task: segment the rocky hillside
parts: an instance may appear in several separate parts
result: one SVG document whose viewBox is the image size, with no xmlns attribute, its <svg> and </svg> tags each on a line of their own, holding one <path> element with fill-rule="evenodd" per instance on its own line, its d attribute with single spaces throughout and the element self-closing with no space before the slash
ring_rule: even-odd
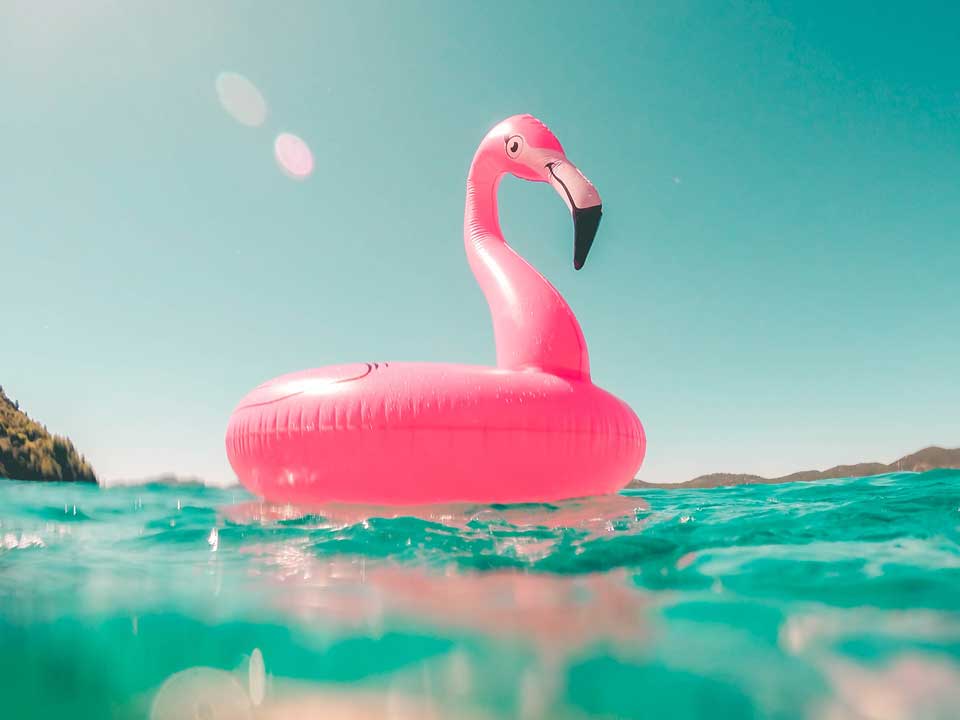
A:
<svg viewBox="0 0 960 720">
<path fill-rule="evenodd" d="M 0 478 L 9 478 L 23 480 L 96 482 L 95 473 L 85 458 L 78 453 L 69 439 L 50 434 L 45 427 L 32 420 L 19 408 L 19 404 L 9 399 L 0 386 Z"/>
<path fill-rule="evenodd" d="M 767 478 L 755 475 L 716 473 L 701 476 L 685 482 L 660 484 L 634 480 L 629 487 L 634 488 L 707 488 L 748 484 L 769 484 L 851 477 L 862 477 L 893 472 L 922 472 L 933 469 L 944 468 L 953 468 L 960 469 L 960 448 L 948 449 L 933 446 L 903 457 L 889 464 L 869 462 L 852 465 L 840 465 L 823 471 L 813 470 L 803 471 L 776 478 Z"/>
</svg>

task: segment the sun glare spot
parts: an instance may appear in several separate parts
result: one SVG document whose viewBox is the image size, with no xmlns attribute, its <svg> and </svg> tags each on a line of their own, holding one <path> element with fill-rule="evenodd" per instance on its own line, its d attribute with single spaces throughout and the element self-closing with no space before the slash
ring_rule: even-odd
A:
<svg viewBox="0 0 960 720">
<path fill-rule="evenodd" d="M 243 75 L 232 72 L 221 72 L 216 79 L 216 89 L 219 101 L 224 110 L 235 120 L 244 125 L 252 127 L 260 127 L 266 119 L 267 110 L 266 101 L 257 87 Z"/>
<path fill-rule="evenodd" d="M 297 136 L 289 133 L 282 133 L 276 139 L 274 144 L 275 156 L 280 168 L 291 178 L 304 181 L 314 170 L 314 160 L 312 152 L 304 140 Z"/>
</svg>

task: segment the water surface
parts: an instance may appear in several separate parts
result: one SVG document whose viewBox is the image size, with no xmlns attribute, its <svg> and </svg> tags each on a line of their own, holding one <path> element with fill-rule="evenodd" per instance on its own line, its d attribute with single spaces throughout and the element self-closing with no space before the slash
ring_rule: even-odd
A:
<svg viewBox="0 0 960 720">
<path fill-rule="evenodd" d="M 261 504 L 242 491 L 168 486 L 107 489 L 74 485 L 0 482 L 0 717 L 7 718 L 641 718 L 955 718 L 960 702 L 960 471 L 934 471 L 860 479 L 706 490 L 652 490 L 559 504 L 391 509 L 330 506 L 305 510 Z"/>
</svg>

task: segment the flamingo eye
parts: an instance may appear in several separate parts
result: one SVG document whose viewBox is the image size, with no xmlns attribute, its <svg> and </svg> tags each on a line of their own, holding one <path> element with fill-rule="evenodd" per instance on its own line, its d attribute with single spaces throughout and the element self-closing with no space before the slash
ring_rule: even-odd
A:
<svg viewBox="0 0 960 720">
<path fill-rule="evenodd" d="M 513 135 L 506 139 L 506 151 L 509 157 L 514 159 L 518 157 L 523 148 L 523 138 L 518 135 Z"/>
</svg>

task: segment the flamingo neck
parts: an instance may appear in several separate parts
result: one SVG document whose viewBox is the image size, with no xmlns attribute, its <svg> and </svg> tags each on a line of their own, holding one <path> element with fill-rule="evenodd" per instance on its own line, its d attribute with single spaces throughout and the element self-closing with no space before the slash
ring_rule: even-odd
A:
<svg viewBox="0 0 960 720">
<path fill-rule="evenodd" d="M 574 314 L 558 291 L 534 268 L 506 244 L 499 226 L 497 199 L 497 190 L 504 172 L 480 151 L 474 159 L 467 179 L 464 237 L 468 261 L 489 306 L 493 321 L 498 367 L 511 370 L 539 370 L 577 379 L 589 380 L 589 357 L 583 334 Z"/>
</svg>

